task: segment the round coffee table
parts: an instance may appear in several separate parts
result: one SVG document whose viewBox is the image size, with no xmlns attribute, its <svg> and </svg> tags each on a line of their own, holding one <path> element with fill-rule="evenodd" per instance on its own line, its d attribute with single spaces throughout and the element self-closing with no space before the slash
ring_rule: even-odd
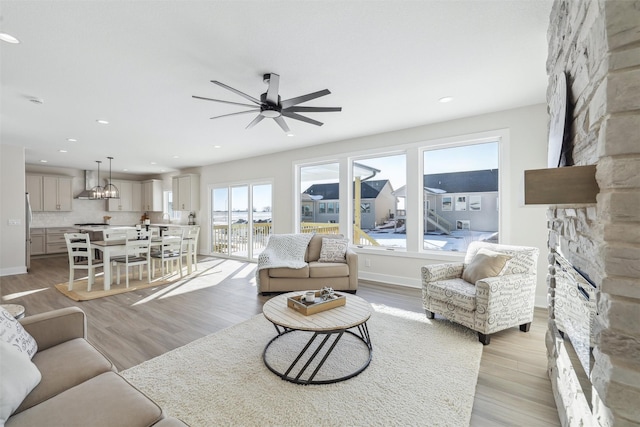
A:
<svg viewBox="0 0 640 427">
<path fill-rule="evenodd" d="M 327 384 L 346 380 L 359 374 L 369 366 L 372 356 L 372 346 L 367 324 L 372 312 L 370 304 L 362 298 L 346 293 L 346 305 L 306 316 L 287 306 L 287 298 L 304 294 L 304 292 L 292 292 L 273 297 L 263 305 L 263 314 L 275 327 L 277 334 L 266 346 L 263 353 L 263 360 L 268 369 L 283 379 L 298 384 Z M 335 378 L 323 379 L 315 379 L 318 373 L 345 334 L 357 338 L 367 353 L 367 357 L 362 366 L 353 371 Z M 297 355 L 291 354 L 291 362 L 285 370 L 276 368 L 267 360 L 270 347 L 279 339 L 287 334 L 299 333 L 303 331 L 311 332 L 311 336 Z M 319 342 L 313 345 L 317 338 L 321 338 Z"/>
<path fill-rule="evenodd" d="M 9 312 L 15 319 L 20 319 L 24 317 L 25 313 L 25 307 L 21 305 L 17 304 L 1 304 L 2 308 L 3 308 Z"/>
</svg>

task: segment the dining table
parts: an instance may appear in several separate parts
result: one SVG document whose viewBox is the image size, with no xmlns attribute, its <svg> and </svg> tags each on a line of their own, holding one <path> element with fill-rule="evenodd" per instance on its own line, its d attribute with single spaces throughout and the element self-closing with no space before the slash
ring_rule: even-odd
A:
<svg viewBox="0 0 640 427">
<path fill-rule="evenodd" d="M 118 239 L 119 240 L 97 241 L 91 241 L 91 248 L 102 252 L 102 256 L 104 268 L 104 289 L 105 291 L 109 290 L 113 280 L 110 266 L 112 257 L 123 255 L 126 249 L 126 241 Z M 187 244 L 187 270 L 188 274 L 192 273 L 192 244 Z M 163 242 L 162 238 L 158 237 L 151 238 L 150 246 L 161 246 Z M 181 239 L 179 236 L 175 239 Z"/>
</svg>

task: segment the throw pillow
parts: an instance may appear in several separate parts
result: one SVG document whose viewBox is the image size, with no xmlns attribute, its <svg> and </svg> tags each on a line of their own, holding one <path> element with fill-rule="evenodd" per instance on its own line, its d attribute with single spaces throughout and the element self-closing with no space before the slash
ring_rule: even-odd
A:
<svg viewBox="0 0 640 427">
<path fill-rule="evenodd" d="M 322 238 L 322 244 L 320 254 L 319 262 L 339 262 L 346 263 L 346 258 L 345 256 L 348 245 L 348 239 L 342 239 Z"/>
<path fill-rule="evenodd" d="M 463 270 L 462 279 L 474 285 L 479 280 L 490 277 L 494 277 L 499 275 L 503 269 L 506 263 L 512 256 L 482 248 L 477 252 L 472 260 Z"/>
<path fill-rule="evenodd" d="M 26 397 L 41 381 L 41 374 L 37 367 L 30 359 L 28 355 L 17 350 L 16 347 L 3 341 L 0 341 L 0 359 L 2 362 L 2 374 L 0 384 L 0 425 L 4 426 L 6 421 L 19 406 Z"/>
<path fill-rule="evenodd" d="M 8 311 L 1 307 L 0 308 L 0 341 L 8 344 L 14 347 L 19 351 L 25 353 L 31 359 L 37 351 L 37 344 L 35 340 L 23 327 Z"/>
</svg>

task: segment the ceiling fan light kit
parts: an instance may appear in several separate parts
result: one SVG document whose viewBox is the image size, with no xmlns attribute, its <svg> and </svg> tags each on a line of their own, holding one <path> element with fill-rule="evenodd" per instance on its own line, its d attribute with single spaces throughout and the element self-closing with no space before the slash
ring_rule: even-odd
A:
<svg viewBox="0 0 640 427">
<path fill-rule="evenodd" d="M 247 125 L 246 129 L 250 129 L 265 118 L 271 118 L 281 127 L 284 132 L 289 134 L 290 130 L 283 117 L 290 118 L 318 126 L 322 126 L 323 123 L 305 116 L 298 114 L 298 112 L 338 112 L 342 110 L 341 107 L 314 107 L 299 106 L 297 105 L 332 93 L 327 89 L 311 93 L 282 101 L 279 95 L 279 75 L 272 73 L 263 74 L 263 82 L 269 85 L 266 93 L 261 94 L 260 99 L 255 98 L 238 90 L 224 84 L 218 81 L 212 80 L 211 82 L 228 90 L 244 98 L 254 104 L 241 103 L 203 97 L 194 95 L 193 98 L 248 107 L 252 108 L 249 110 L 211 117 L 213 119 L 250 113 L 257 113 L 257 116 Z"/>
</svg>

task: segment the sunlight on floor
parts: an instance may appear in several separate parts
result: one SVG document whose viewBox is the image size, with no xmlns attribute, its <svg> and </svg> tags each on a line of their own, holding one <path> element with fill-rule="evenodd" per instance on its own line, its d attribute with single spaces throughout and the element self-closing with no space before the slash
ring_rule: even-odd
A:
<svg viewBox="0 0 640 427">
<path fill-rule="evenodd" d="M 255 267 L 252 263 L 245 267 L 246 262 L 231 260 L 222 260 L 218 259 L 213 262 L 199 262 L 197 271 L 186 277 L 176 283 L 163 287 L 153 294 L 133 304 L 133 306 L 143 304 L 158 299 L 163 299 L 219 285 L 222 282 L 227 279 L 237 277 L 244 277 L 249 274 Z"/>
<path fill-rule="evenodd" d="M 40 289 L 27 291 L 6 295 L 2 297 L 2 301 L 9 301 L 22 297 L 36 293 L 48 290 L 50 288 L 46 287 Z"/>
</svg>

